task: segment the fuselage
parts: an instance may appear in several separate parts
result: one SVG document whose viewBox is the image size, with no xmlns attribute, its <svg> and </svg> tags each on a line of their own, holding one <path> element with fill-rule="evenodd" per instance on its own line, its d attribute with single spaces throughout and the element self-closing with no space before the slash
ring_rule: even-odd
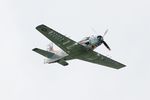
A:
<svg viewBox="0 0 150 100">
<path fill-rule="evenodd" d="M 95 36 L 91 35 L 93 36 L 83 38 L 82 40 L 78 42 L 80 44 L 88 49 L 93 50 L 97 47 L 101 45 L 103 40 L 102 36 L 98 35 L 100 36 Z M 58 60 L 63 58 L 64 57 L 68 56 L 68 54 L 62 50 L 61 49 L 57 50 L 54 49 L 52 45 L 49 45 L 48 49 L 46 50 L 53 53 L 54 53 L 56 54 L 52 57 L 45 60 L 43 61 L 46 63 L 52 63 Z"/>
<path fill-rule="evenodd" d="M 102 44 L 103 39 L 102 36 L 89 36 L 91 37 L 86 37 L 80 41 L 79 40 L 79 44 L 80 44 L 86 47 L 87 48 L 94 50 L 95 48 Z"/>
</svg>

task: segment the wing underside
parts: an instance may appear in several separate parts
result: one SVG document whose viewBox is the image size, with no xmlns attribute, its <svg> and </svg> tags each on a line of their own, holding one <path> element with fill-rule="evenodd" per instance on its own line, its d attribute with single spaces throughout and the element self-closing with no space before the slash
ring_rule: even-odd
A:
<svg viewBox="0 0 150 100">
<path fill-rule="evenodd" d="M 82 54 L 84 55 L 79 56 L 78 59 L 89 62 L 97 64 L 102 65 L 113 68 L 118 69 L 123 68 L 121 67 L 125 67 L 125 65 L 118 62 L 114 60 L 100 54 L 94 51 L 87 51 L 89 52 Z"/>
</svg>

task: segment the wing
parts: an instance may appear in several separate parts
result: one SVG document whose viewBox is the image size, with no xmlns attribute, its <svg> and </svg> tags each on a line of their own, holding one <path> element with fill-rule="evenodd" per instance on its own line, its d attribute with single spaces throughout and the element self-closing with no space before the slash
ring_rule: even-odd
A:
<svg viewBox="0 0 150 100">
<path fill-rule="evenodd" d="M 69 54 L 74 54 L 75 51 L 76 53 L 77 49 L 81 49 L 81 46 L 83 49 L 83 46 L 82 46 L 76 42 L 69 38 L 63 35 L 48 27 L 44 25 L 40 25 L 35 28 L 50 40 L 53 42 L 58 46 L 64 51 Z M 72 48 L 76 47 L 76 49 L 74 52 L 74 49 Z"/>
<path fill-rule="evenodd" d="M 106 66 L 109 67 L 117 69 L 119 69 L 123 67 L 125 67 L 125 65 L 118 62 L 109 58 L 94 51 L 88 51 L 88 52 L 83 54 L 82 56 L 78 57 L 78 59 L 93 63 Z"/>
</svg>

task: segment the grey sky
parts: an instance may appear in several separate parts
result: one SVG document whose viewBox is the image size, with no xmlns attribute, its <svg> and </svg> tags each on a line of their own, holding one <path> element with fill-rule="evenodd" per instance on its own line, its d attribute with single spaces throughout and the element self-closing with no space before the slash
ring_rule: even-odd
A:
<svg viewBox="0 0 150 100">
<path fill-rule="evenodd" d="M 149 10 L 150 0 L 37 0 L 0 0 L 0 13 L 1 11 L 0 20 L 1 33 L 0 40 L 1 49 L 0 56 L 0 100 L 149 100 L 150 86 L 150 68 L 149 63 L 150 39 L 150 14 Z M 109 56 L 127 65 L 127 67 L 120 70 L 116 70 L 102 66 L 97 65 L 77 60 L 69 61 L 69 66 L 65 67 L 55 64 L 47 65 L 43 64 L 43 57 L 31 51 L 35 46 L 46 50 L 46 47 L 49 42 L 42 34 L 35 30 L 35 27 L 40 24 L 44 24 L 64 34 L 77 41 L 81 40 L 85 36 L 101 34 L 108 28 L 110 32 L 105 36 L 105 40 L 113 50 L 109 52 L 103 45 L 96 49 L 96 51 Z M 90 29 L 93 28 L 98 32 L 96 34 Z"/>
</svg>

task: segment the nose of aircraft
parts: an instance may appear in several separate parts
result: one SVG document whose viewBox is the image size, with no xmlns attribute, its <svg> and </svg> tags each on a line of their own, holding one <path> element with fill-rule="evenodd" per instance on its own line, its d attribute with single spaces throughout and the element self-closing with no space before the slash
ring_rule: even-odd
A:
<svg viewBox="0 0 150 100">
<path fill-rule="evenodd" d="M 110 48 L 104 40 L 102 36 L 98 35 L 100 36 L 97 36 L 99 46 L 100 45 L 103 43 L 106 47 L 107 49 L 112 50 Z"/>
<path fill-rule="evenodd" d="M 100 34 L 98 37 L 97 35 L 97 38 L 99 41 L 100 42 L 104 41 L 103 40 L 103 38 Z"/>
</svg>

